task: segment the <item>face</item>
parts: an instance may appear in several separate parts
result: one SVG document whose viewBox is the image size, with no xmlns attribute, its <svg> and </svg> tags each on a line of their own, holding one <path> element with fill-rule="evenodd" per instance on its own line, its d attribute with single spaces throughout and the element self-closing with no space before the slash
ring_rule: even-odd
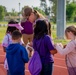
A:
<svg viewBox="0 0 76 75">
<path fill-rule="evenodd" d="M 71 39 L 72 33 L 73 32 L 66 32 L 66 37 L 67 39 Z"/>
<path fill-rule="evenodd" d="M 33 24 L 36 18 L 35 13 L 34 15 L 33 11 L 29 17 L 29 22 L 30 20 Z"/>
</svg>

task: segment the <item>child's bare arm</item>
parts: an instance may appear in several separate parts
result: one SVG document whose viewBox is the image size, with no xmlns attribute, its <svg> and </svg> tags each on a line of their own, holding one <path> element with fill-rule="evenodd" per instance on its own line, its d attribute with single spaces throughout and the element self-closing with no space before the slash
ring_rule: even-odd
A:
<svg viewBox="0 0 76 75">
<path fill-rule="evenodd" d="M 57 50 L 51 50 L 50 53 L 54 55 L 55 54 L 57 53 Z"/>
<path fill-rule="evenodd" d="M 3 51 L 6 52 L 6 47 L 3 46 Z"/>
</svg>

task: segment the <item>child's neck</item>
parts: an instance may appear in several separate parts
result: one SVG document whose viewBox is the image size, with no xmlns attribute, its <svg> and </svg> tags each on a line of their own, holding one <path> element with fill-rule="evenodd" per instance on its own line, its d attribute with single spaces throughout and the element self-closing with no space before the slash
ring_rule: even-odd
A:
<svg viewBox="0 0 76 75">
<path fill-rule="evenodd" d="M 16 44 L 14 43 L 19 43 L 19 41 L 17 40 L 12 40 L 12 43 Z"/>
<path fill-rule="evenodd" d="M 73 40 L 75 40 L 76 38 L 76 36 L 74 36 L 70 39 Z"/>
</svg>

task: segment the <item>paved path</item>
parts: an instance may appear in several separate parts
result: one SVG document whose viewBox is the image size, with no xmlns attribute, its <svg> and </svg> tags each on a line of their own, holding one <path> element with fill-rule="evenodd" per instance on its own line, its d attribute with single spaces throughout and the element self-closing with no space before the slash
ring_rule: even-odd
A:
<svg viewBox="0 0 76 75">
<path fill-rule="evenodd" d="M 65 61 L 64 56 L 62 56 L 57 53 L 58 54 L 54 55 L 54 62 L 55 60 L 54 65 L 54 70 L 53 75 L 68 75 L 67 70 L 65 63 Z M 0 75 L 6 75 L 6 71 L 3 66 L 4 57 L 6 57 L 4 55 L 6 54 L 4 53 L 1 45 L 0 43 Z M 28 68 L 28 64 L 26 64 L 26 68 L 25 73 L 27 75 L 31 75 L 29 72 Z"/>
</svg>

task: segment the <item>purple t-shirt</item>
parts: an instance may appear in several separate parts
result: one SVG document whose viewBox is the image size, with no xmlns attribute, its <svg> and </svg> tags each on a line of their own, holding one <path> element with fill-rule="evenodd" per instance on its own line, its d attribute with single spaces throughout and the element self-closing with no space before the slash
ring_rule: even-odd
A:
<svg viewBox="0 0 76 75">
<path fill-rule="evenodd" d="M 38 40 L 34 39 L 33 42 L 33 47 L 35 51 L 36 49 L 39 53 L 41 58 L 42 63 L 46 63 L 45 64 L 50 62 L 54 62 L 53 57 L 53 56 L 50 52 L 50 50 L 54 50 L 54 48 L 51 37 L 47 35 L 45 35 L 44 38 L 42 38 Z"/>
<path fill-rule="evenodd" d="M 23 35 L 24 34 L 33 34 L 33 24 L 29 21 L 25 21 L 27 22 L 21 22 L 21 26 L 25 29 L 21 31 Z"/>
</svg>

